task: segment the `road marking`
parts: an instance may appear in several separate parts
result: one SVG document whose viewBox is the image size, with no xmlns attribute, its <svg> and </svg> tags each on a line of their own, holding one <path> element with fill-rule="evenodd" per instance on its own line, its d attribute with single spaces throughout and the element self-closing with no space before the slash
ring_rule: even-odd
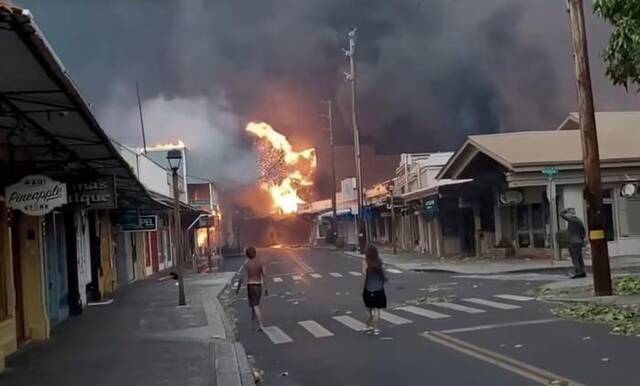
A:
<svg viewBox="0 0 640 386">
<path fill-rule="evenodd" d="M 439 319 L 451 317 L 449 315 L 440 313 L 422 308 L 414 306 L 405 306 L 399 307 L 394 309 L 404 311 L 432 319 Z"/>
<path fill-rule="evenodd" d="M 389 272 L 397 274 L 403 273 L 402 271 L 394 268 L 389 268 L 385 270 L 388 272 Z"/>
<path fill-rule="evenodd" d="M 500 294 L 498 295 L 494 295 L 494 297 L 495 297 L 507 300 L 522 301 L 528 301 L 535 300 L 535 298 L 533 297 L 524 296 L 518 295 L 504 294 Z"/>
<path fill-rule="evenodd" d="M 497 302 L 492 301 L 478 298 L 468 298 L 464 299 L 461 299 L 467 302 L 478 304 L 494 308 L 505 310 L 519 309 L 521 306 Z"/>
<path fill-rule="evenodd" d="M 467 332 L 483 330 L 502 328 L 515 326 L 519 326 L 541 324 L 556 322 L 564 320 L 559 318 L 552 318 L 548 319 L 544 319 L 534 320 L 515 322 L 510 322 L 504 323 L 483 325 L 461 328 L 444 330 L 440 330 L 439 332 L 451 334 L 454 333 Z"/>
<path fill-rule="evenodd" d="M 487 312 L 485 310 L 466 306 L 458 304 L 446 302 L 437 302 L 435 303 L 430 303 L 433 305 L 444 308 L 450 309 L 467 313 L 471 314 L 475 314 Z"/>
<path fill-rule="evenodd" d="M 358 320 L 346 315 L 343 315 L 339 316 L 334 316 L 333 319 L 356 331 L 362 331 L 367 328 L 366 324 L 365 324 Z"/>
<path fill-rule="evenodd" d="M 336 272 L 334 272 L 330 273 L 331 276 L 336 277 L 342 277 L 342 275 L 341 274 Z"/>
<path fill-rule="evenodd" d="M 296 260 L 296 263 L 302 267 L 306 272 L 307 273 L 313 272 L 315 270 L 312 268 L 307 264 L 301 260 Z"/>
<path fill-rule="evenodd" d="M 292 278 L 294 281 L 298 281 L 302 280 L 302 276 L 300 275 L 293 275 Z"/>
<path fill-rule="evenodd" d="M 540 368 L 528 364 L 495 352 L 474 345 L 470 343 L 450 336 L 440 332 L 426 332 L 421 334 L 424 338 L 475 358 L 512 372 L 542 385 L 550 385 L 554 384 L 579 386 L 580 384 L 574 381 Z"/>
<path fill-rule="evenodd" d="M 400 325 L 412 323 L 412 321 L 408 319 L 395 315 L 383 310 L 381 310 L 380 318 L 388 322 L 396 325 Z"/>
<path fill-rule="evenodd" d="M 262 328 L 264 332 L 274 344 L 280 344 L 289 343 L 293 341 L 292 339 L 279 328 L 276 326 L 269 326 Z"/>
<path fill-rule="evenodd" d="M 348 273 L 353 276 L 362 276 L 362 273 L 354 271 L 349 271 Z"/>
<path fill-rule="evenodd" d="M 283 282 L 283 279 L 279 277 L 275 277 L 273 278 L 273 282 L 279 283 L 277 282 Z"/>
<path fill-rule="evenodd" d="M 304 328 L 316 338 L 329 337 L 335 335 L 318 323 L 312 320 L 307 320 L 305 321 L 300 321 L 297 323 Z"/>
<path fill-rule="evenodd" d="M 322 278 L 322 275 L 317 273 L 311 273 L 310 276 L 317 279 L 320 278 Z"/>
</svg>

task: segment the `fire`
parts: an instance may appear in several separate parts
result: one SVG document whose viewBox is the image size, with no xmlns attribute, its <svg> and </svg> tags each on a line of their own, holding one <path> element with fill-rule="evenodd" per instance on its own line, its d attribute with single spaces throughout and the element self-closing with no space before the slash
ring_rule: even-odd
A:
<svg viewBox="0 0 640 386">
<path fill-rule="evenodd" d="M 179 140 L 178 139 L 177 143 L 173 143 L 159 144 L 154 146 L 148 147 L 147 146 L 147 150 L 153 151 L 156 150 L 167 150 L 180 149 L 184 149 L 186 146 L 183 141 Z"/>
<path fill-rule="evenodd" d="M 300 189 L 313 185 L 312 176 L 317 166 L 317 160 L 315 148 L 311 148 L 296 152 L 285 136 L 273 129 L 269 124 L 262 122 L 252 122 L 247 125 L 246 130 L 263 141 L 258 146 L 260 154 L 259 164 L 261 187 L 265 191 L 269 192 L 275 207 L 284 214 L 296 213 L 298 209 L 298 205 L 306 202 L 300 196 Z"/>
<path fill-rule="evenodd" d="M 201 248 L 207 246 L 207 229 L 205 228 L 197 228 L 196 233 L 197 231 L 197 246 Z"/>
</svg>

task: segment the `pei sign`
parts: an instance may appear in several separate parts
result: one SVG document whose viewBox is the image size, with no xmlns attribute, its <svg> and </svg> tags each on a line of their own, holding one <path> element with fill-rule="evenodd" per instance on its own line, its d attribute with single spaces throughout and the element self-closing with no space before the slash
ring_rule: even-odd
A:
<svg viewBox="0 0 640 386">
<path fill-rule="evenodd" d="M 44 175 L 31 175 L 23 178 L 16 183 L 6 187 L 5 192 L 5 197 L 8 208 L 19 210 L 28 215 L 33 216 L 42 216 L 67 203 L 67 190 L 65 184 L 54 180 Z"/>
</svg>

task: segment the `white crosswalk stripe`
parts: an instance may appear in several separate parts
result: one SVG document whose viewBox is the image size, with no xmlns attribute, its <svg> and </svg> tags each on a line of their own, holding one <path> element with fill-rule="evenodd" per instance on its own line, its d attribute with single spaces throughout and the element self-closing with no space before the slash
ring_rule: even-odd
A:
<svg viewBox="0 0 640 386">
<path fill-rule="evenodd" d="M 435 303 L 431 303 L 432 305 L 444 308 L 450 309 L 467 313 L 472 314 L 482 313 L 486 312 L 485 310 L 466 306 L 458 304 L 446 302 L 437 302 Z"/>
<path fill-rule="evenodd" d="M 312 320 L 307 320 L 305 321 L 300 321 L 297 323 L 304 328 L 316 338 L 329 337 L 335 335 L 331 332 L 318 323 Z"/>
<path fill-rule="evenodd" d="M 262 328 L 264 332 L 271 341 L 275 344 L 280 344 L 289 343 L 293 341 L 289 336 L 276 326 L 269 326 Z"/>
<path fill-rule="evenodd" d="M 486 306 L 498 309 L 507 310 L 517 309 L 521 308 L 521 306 L 503 303 L 488 300 L 477 298 L 467 298 L 462 300 L 472 303 Z"/>
<path fill-rule="evenodd" d="M 400 310 L 418 315 L 432 319 L 438 319 L 447 318 L 451 316 L 449 315 L 440 313 L 422 308 L 414 306 L 404 306 L 402 307 L 395 308 L 395 310 Z"/>
<path fill-rule="evenodd" d="M 333 277 L 341 277 L 343 276 L 339 273 L 335 272 L 331 272 L 330 275 Z"/>
<path fill-rule="evenodd" d="M 393 273 L 398 274 L 402 273 L 402 271 L 394 268 L 387 268 L 386 271 L 389 272 Z"/>
<path fill-rule="evenodd" d="M 320 278 L 324 277 L 320 274 L 316 273 L 311 273 L 310 276 L 317 279 Z"/>
<path fill-rule="evenodd" d="M 279 277 L 274 277 L 273 280 L 273 282 L 280 283 L 278 282 L 283 282 L 283 279 Z"/>
<path fill-rule="evenodd" d="M 334 316 L 333 319 L 352 329 L 356 331 L 362 331 L 366 328 L 366 324 L 358 320 L 347 315 L 343 315 L 339 316 Z"/>
<path fill-rule="evenodd" d="M 292 278 L 294 281 L 298 281 L 302 280 L 302 276 L 300 275 L 293 275 Z"/>
<path fill-rule="evenodd" d="M 348 273 L 353 276 L 362 276 L 362 273 L 354 271 L 349 271 Z"/>
<path fill-rule="evenodd" d="M 500 295 L 495 295 L 493 296 L 501 299 L 519 301 L 528 301 L 535 300 L 535 298 L 533 297 L 523 296 L 519 295 L 503 294 L 498 294 Z"/>
<path fill-rule="evenodd" d="M 383 310 L 381 310 L 380 318 L 388 322 L 396 325 L 400 325 L 412 323 L 412 321 L 408 319 L 395 315 Z"/>
</svg>

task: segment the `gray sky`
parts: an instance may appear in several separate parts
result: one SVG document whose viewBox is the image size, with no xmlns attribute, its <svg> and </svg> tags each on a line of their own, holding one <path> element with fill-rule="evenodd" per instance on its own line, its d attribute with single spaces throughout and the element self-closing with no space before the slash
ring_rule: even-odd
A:
<svg viewBox="0 0 640 386">
<path fill-rule="evenodd" d="M 339 50 L 346 45 L 346 31 L 358 25 L 359 118 L 363 137 L 384 152 L 455 150 L 467 134 L 553 128 L 569 111 L 575 110 L 575 86 L 569 43 L 568 17 L 563 0 L 237 0 L 24 0 L 16 2 L 32 11 L 45 34 L 92 106 L 106 132 L 128 144 L 140 144 L 134 82 L 141 82 L 149 143 L 165 142 L 181 138 L 191 147 L 192 164 L 198 174 L 213 178 L 248 180 L 255 177 L 254 156 L 248 149 L 251 141 L 241 132 L 248 120 L 265 120 L 291 137 L 297 147 L 318 146 L 321 158 L 326 141 L 319 99 L 333 99 L 336 106 L 336 126 L 339 142 L 348 143 L 350 138 L 348 89 L 342 75 L 347 63 Z M 608 26 L 591 16 L 590 1 L 586 1 L 596 107 L 601 110 L 636 109 L 638 97 L 609 85 L 599 54 L 608 39 Z"/>
</svg>

